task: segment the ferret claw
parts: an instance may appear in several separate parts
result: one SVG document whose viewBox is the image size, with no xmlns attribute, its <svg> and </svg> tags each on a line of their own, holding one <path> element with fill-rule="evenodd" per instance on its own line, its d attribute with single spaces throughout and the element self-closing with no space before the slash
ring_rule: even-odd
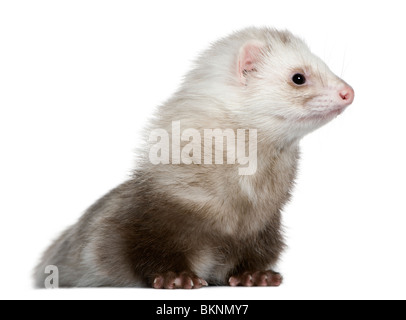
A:
<svg viewBox="0 0 406 320">
<path fill-rule="evenodd" d="M 280 286 L 283 280 L 282 276 L 278 273 L 271 271 L 267 271 L 263 272 L 256 272 L 252 273 L 248 272 L 243 273 L 243 274 L 230 277 L 229 281 L 229 285 L 233 287 L 240 286 L 250 287 L 255 286 L 276 286 L 274 287 Z"/>
<path fill-rule="evenodd" d="M 152 286 L 156 289 L 198 289 L 204 286 L 208 286 L 208 283 L 203 279 L 199 278 L 195 275 L 190 273 L 185 272 L 177 274 L 173 272 L 169 272 L 162 275 L 157 276 L 154 281 Z"/>
</svg>

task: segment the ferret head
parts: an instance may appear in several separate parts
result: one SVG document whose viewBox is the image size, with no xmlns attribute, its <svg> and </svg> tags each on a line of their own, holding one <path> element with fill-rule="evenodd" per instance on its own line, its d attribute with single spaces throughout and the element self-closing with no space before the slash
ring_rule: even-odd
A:
<svg viewBox="0 0 406 320">
<path fill-rule="evenodd" d="M 236 74 L 239 84 L 243 103 L 241 107 L 247 109 L 242 111 L 262 127 L 275 131 L 279 131 L 282 135 L 292 138 L 299 138 L 327 123 L 343 112 L 354 100 L 354 90 L 330 70 L 325 63 L 311 52 L 305 43 L 288 32 L 280 32 L 269 30 L 262 30 L 259 37 L 245 41 L 241 46 L 234 64 Z"/>
<path fill-rule="evenodd" d="M 204 96 L 210 96 L 222 102 L 231 114 L 240 120 L 240 125 L 258 129 L 258 133 L 273 138 L 293 140 L 298 139 L 327 123 L 343 112 L 354 101 L 354 91 L 350 86 L 334 74 L 323 61 L 313 54 L 304 42 L 287 31 L 281 32 L 269 29 L 250 28 L 234 34 L 216 43 L 198 59 L 196 69 L 191 72 L 186 79 L 186 89 Z M 210 114 L 215 115 L 215 111 L 211 110 Z"/>
</svg>

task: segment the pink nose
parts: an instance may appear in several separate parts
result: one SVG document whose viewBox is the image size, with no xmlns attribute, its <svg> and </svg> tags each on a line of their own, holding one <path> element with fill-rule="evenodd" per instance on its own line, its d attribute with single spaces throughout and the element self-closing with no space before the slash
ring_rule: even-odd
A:
<svg viewBox="0 0 406 320">
<path fill-rule="evenodd" d="M 353 89 L 349 86 L 348 86 L 339 92 L 339 94 L 342 99 L 344 103 L 350 105 L 354 100 L 354 98 L 355 94 Z"/>
</svg>

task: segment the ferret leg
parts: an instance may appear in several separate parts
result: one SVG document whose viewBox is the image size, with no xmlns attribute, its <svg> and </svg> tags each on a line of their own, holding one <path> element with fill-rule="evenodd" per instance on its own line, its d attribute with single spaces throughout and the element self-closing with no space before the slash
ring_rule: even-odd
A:
<svg viewBox="0 0 406 320">
<path fill-rule="evenodd" d="M 155 278 L 152 286 L 156 289 L 198 289 L 204 286 L 208 286 L 208 284 L 205 280 L 200 278 L 193 274 L 188 272 L 177 273 L 171 272 L 166 272 L 168 273 L 157 275 Z"/>
<path fill-rule="evenodd" d="M 280 274 L 270 270 L 270 271 L 247 272 L 237 275 L 230 277 L 229 281 L 229 285 L 233 287 L 240 286 L 252 287 L 253 286 L 270 286 L 277 287 L 281 285 L 283 278 Z"/>
</svg>

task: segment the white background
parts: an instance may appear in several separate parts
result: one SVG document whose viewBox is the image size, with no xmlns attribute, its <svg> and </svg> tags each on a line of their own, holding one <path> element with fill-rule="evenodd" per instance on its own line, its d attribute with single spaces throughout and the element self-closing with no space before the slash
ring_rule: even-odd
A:
<svg viewBox="0 0 406 320">
<path fill-rule="evenodd" d="M 0 1 L 0 137 L 1 141 L 0 190 L 0 243 L 1 249 L 0 298 L 205 299 L 355 299 L 406 298 L 406 187 L 406 99 L 406 69 L 405 24 L 403 1 L 177 1 L 16 1 Z M 303 140 L 301 165 L 293 200 L 285 209 L 284 220 L 289 248 L 278 267 L 287 279 L 281 288 L 211 288 L 195 291 L 116 290 L 107 289 L 36 291 L 31 289 L 31 272 L 42 252 L 61 231 L 77 220 L 84 210 L 107 191 L 124 181 L 133 168 L 134 151 L 140 142 L 139 133 L 154 107 L 163 102 L 175 91 L 194 58 L 213 41 L 234 31 L 251 25 L 287 28 L 306 39 L 313 51 L 326 61 L 334 71 L 355 88 L 356 102 L 338 119 Z"/>
</svg>

